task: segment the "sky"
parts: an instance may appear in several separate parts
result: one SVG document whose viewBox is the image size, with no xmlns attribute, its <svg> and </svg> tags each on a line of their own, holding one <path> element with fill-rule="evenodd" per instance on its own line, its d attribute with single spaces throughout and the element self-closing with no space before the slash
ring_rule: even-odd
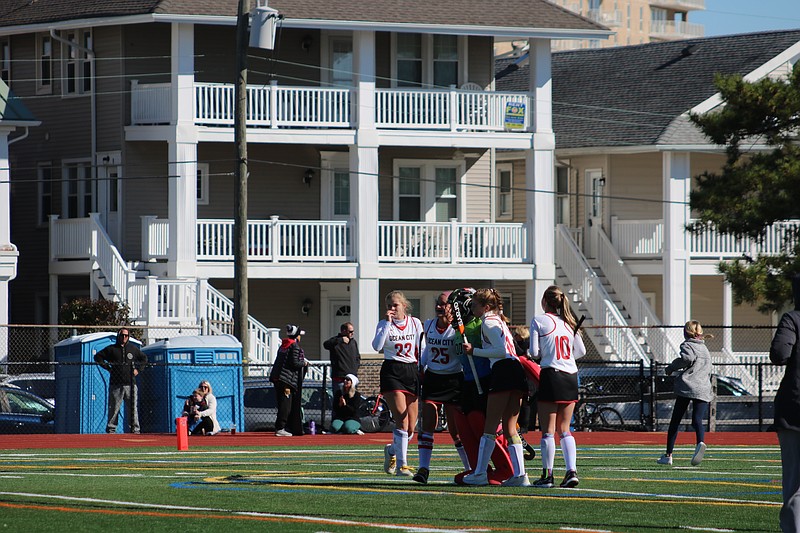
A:
<svg viewBox="0 0 800 533">
<path fill-rule="evenodd" d="M 704 25 L 705 36 L 711 36 L 785 29 L 800 29 L 800 0 L 705 0 L 705 11 L 689 11 L 688 21 Z"/>
</svg>

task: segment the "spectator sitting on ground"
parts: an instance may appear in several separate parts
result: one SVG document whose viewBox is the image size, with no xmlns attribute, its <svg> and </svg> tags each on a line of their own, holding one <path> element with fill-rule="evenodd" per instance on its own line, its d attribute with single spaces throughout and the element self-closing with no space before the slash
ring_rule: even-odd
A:
<svg viewBox="0 0 800 533">
<path fill-rule="evenodd" d="M 347 434 L 357 434 L 362 435 L 358 413 L 362 400 L 361 396 L 356 389 L 359 380 L 354 374 L 348 374 L 344 377 L 342 393 L 333 407 L 333 419 L 331 426 L 333 432 Z"/>
<path fill-rule="evenodd" d="M 187 399 L 184 404 L 182 416 L 187 418 L 187 430 L 190 435 L 201 435 L 206 433 L 206 425 L 198 411 L 207 409 L 207 404 L 202 390 L 196 389 Z"/>
<path fill-rule="evenodd" d="M 202 380 L 197 388 L 202 392 L 206 407 L 198 411 L 198 413 L 202 420 L 206 435 L 213 435 L 219 432 L 221 428 L 216 415 L 217 402 L 210 382 L 206 380 Z"/>
</svg>

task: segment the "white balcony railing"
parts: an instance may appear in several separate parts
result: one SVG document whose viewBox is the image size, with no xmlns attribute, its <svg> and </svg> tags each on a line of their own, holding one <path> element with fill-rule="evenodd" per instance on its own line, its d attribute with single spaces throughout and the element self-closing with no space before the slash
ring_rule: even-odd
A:
<svg viewBox="0 0 800 533">
<path fill-rule="evenodd" d="M 509 104 L 524 104 L 518 107 L 524 110 L 522 131 L 526 131 L 530 122 L 530 107 L 526 93 L 499 93 L 488 91 L 466 91 L 454 88 L 437 90 L 405 89 L 376 89 L 375 94 L 375 119 L 377 128 L 467 131 L 503 131 L 506 127 L 506 109 Z M 247 86 L 247 123 L 249 127 L 262 128 L 354 128 L 353 108 L 356 92 L 353 88 L 304 87 L 280 86 L 275 82 L 267 86 Z M 234 123 L 234 88 L 233 84 L 194 83 L 194 124 L 209 126 L 232 127 Z M 171 106 L 171 87 L 169 83 L 143 84 L 133 80 L 131 102 L 131 125 L 170 124 L 172 119 Z"/>
<path fill-rule="evenodd" d="M 682 21 L 662 20 L 650 20 L 650 34 L 655 37 L 666 39 L 674 39 L 700 37 L 704 36 L 704 25 Z"/>
<path fill-rule="evenodd" d="M 711 229 L 701 233 L 688 235 L 691 259 L 731 259 L 740 258 L 745 254 L 755 257 L 761 255 L 777 255 L 791 245 L 787 240 L 800 225 L 800 220 L 775 223 L 769 227 L 763 240 L 759 242 L 750 238 L 736 238 L 729 235 L 723 235 Z M 618 220 L 612 216 L 612 240 L 617 251 L 622 258 L 651 257 L 661 256 L 663 251 L 663 221 L 659 219 L 653 220 Z"/>
</svg>

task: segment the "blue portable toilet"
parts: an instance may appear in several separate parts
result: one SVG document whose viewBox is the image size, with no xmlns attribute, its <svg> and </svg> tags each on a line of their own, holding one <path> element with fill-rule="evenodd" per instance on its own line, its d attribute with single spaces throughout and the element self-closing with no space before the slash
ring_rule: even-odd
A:
<svg viewBox="0 0 800 533">
<path fill-rule="evenodd" d="M 54 345 L 54 358 L 57 363 L 55 371 L 56 387 L 55 433 L 84 434 L 105 433 L 108 420 L 108 406 L 109 374 L 94 362 L 94 354 L 116 341 L 116 332 L 103 332 L 73 336 Z M 118 423 L 117 432 L 124 432 L 124 428 L 130 427 L 127 421 Z M 125 407 L 124 402 L 119 415 L 124 418 Z M 132 338 L 128 342 L 133 342 L 141 346 L 141 342 Z"/>
<path fill-rule="evenodd" d="M 149 368 L 141 374 L 140 402 L 140 422 L 143 432 L 166 433 L 175 433 L 175 419 L 181 415 L 185 401 L 203 380 L 209 381 L 217 401 L 216 416 L 222 430 L 234 427 L 239 431 L 244 431 L 243 377 L 241 343 L 231 335 L 175 337 L 146 346 L 141 350 L 147 355 Z M 153 396 L 144 402 L 142 391 Z"/>
</svg>

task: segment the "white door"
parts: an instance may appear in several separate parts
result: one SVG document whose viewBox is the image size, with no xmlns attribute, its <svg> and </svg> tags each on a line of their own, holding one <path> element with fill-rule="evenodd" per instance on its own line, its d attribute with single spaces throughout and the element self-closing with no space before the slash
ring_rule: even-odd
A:
<svg viewBox="0 0 800 533">
<path fill-rule="evenodd" d="M 121 245 L 121 202 L 122 198 L 120 189 L 121 157 L 119 152 L 98 153 L 98 165 L 97 174 L 101 199 L 99 207 L 101 215 L 101 219 L 105 221 L 107 234 L 119 249 Z"/>
</svg>

